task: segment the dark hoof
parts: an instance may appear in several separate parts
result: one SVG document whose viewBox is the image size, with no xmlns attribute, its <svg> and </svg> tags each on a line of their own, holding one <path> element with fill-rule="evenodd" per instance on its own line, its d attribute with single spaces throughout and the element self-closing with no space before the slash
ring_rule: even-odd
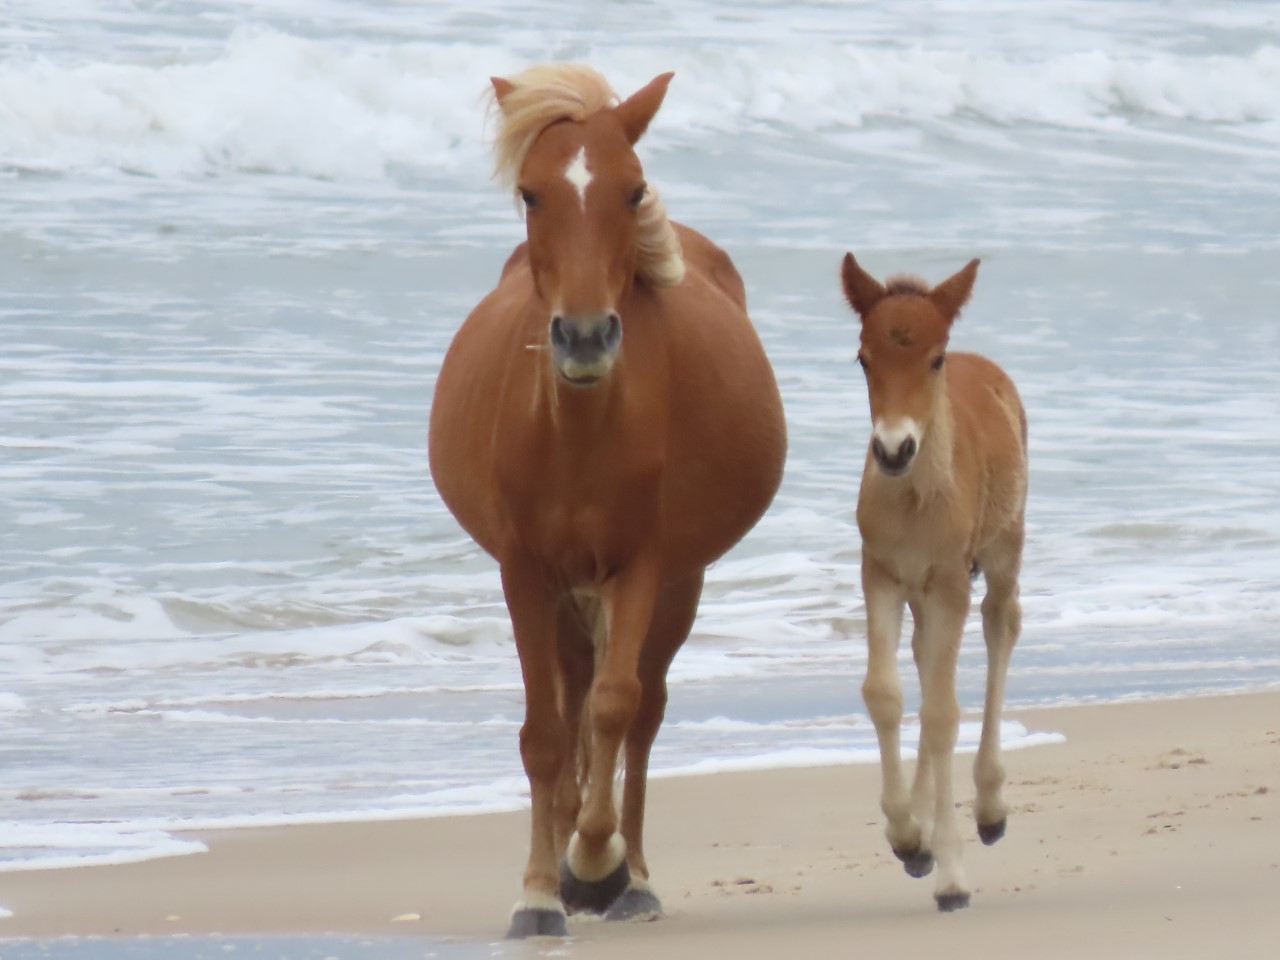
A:
<svg viewBox="0 0 1280 960">
<path fill-rule="evenodd" d="M 906 873 L 914 878 L 922 878 L 928 876 L 933 869 L 934 861 L 931 851 L 921 848 L 910 851 L 894 849 L 894 853 L 903 864 Z"/>
<path fill-rule="evenodd" d="M 1003 818 L 999 821 L 991 824 L 978 824 L 978 830 L 979 836 L 983 844 L 988 846 L 994 844 L 1005 835 L 1007 823 L 1007 818 Z"/>
<path fill-rule="evenodd" d="M 565 917 L 560 911 L 543 909 L 522 909 L 513 913 L 510 927 L 506 935 L 507 939 L 522 939 L 541 936 L 554 937 L 567 937 L 567 930 Z"/>
<path fill-rule="evenodd" d="M 614 903 L 605 914 L 606 921 L 653 920 L 662 915 L 661 902 L 650 890 L 630 886 Z"/>
<path fill-rule="evenodd" d="M 968 907 L 970 900 L 970 894 L 967 892 L 959 892 L 957 893 L 935 894 L 935 898 L 939 911 L 944 912 L 951 912 Z"/>
<path fill-rule="evenodd" d="M 562 861 L 560 871 L 560 885 L 561 899 L 569 913 L 583 912 L 602 914 L 626 891 L 630 884 L 630 873 L 625 859 L 612 873 L 600 880 L 591 882 L 583 881 L 574 876 L 566 861 Z"/>
</svg>

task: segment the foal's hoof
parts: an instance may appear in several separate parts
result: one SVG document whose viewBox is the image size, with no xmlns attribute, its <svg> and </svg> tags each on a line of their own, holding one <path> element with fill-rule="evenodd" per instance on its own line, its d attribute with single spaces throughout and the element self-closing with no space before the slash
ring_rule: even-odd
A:
<svg viewBox="0 0 1280 960">
<path fill-rule="evenodd" d="M 615 901 L 605 914 L 605 921 L 646 921 L 658 919 L 663 913 L 659 899 L 649 890 L 632 885 Z"/>
<path fill-rule="evenodd" d="M 968 907 L 970 900 L 970 892 L 953 892 L 952 893 L 934 894 L 938 909 L 942 912 L 951 912 Z"/>
<path fill-rule="evenodd" d="M 582 912 L 604 914 L 623 894 L 630 884 L 629 867 L 624 859 L 612 873 L 597 881 L 583 881 L 573 874 L 567 861 L 562 861 L 560 868 L 560 886 L 561 898 L 570 913 Z"/>
<path fill-rule="evenodd" d="M 988 846 L 994 844 L 1005 835 L 1007 823 L 1007 818 L 1003 818 L 998 821 L 990 824 L 977 823 L 979 836 L 983 844 Z"/>
<path fill-rule="evenodd" d="M 567 937 L 565 914 L 557 910 L 534 908 L 526 908 L 515 911 L 512 916 L 510 927 L 506 935 L 506 939 L 522 939 L 541 936 L 554 937 Z"/>
<path fill-rule="evenodd" d="M 920 848 L 908 851 L 895 848 L 893 852 L 903 864 L 905 872 L 913 878 L 922 878 L 930 874 L 933 868 L 934 860 L 932 853 L 926 849 Z"/>
</svg>

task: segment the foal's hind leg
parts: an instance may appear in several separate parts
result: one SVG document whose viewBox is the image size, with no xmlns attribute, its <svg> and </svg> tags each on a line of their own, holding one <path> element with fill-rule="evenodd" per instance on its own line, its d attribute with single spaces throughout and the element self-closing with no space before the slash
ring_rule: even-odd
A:
<svg viewBox="0 0 1280 960">
<path fill-rule="evenodd" d="M 631 875 L 631 885 L 606 913 L 606 920 L 623 920 L 655 917 L 661 913 L 661 903 L 648 885 L 649 871 L 643 849 L 643 832 L 649 758 L 651 749 L 663 719 L 667 700 L 666 676 L 671 662 L 692 628 L 703 585 L 703 574 L 700 570 L 696 575 L 665 587 L 659 596 L 639 664 L 639 675 L 642 686 L 641 701 L 625 742 L 625 771 L 622 806 L 621 833 L 627 845 L 627 860 Z"/>
<path fill-rule="evenodd" d="M 981 559 L 988 589 L 981 608 L 988 663 L 984 712 L 981 740 L 974 766 L 974 777 L 977 790 L 974 811 L 980 838 L 984 844 L 993 844 L 1004 835 L 1007 821 L 1007 809 L 1002 796 L 1005 773 L 1001 760 L 1000 727 L 1008 665 L 1020 631 L 1021 619 L 1018 578 L 1024 533 L 1020 527 L 1004 537 Z"/>
<path fill-rule="evenodd" d="M 887 818 L 886 835 L 894 852 L 912 876 L 925 876 L 933 863 L 919 821 L 913 815 L 902 769 L 900 735 L 903 699 L 896 658 L 901 632 L 905 595 L 899 584 L 873 560 L 863 556 L 862 580 L 868 627 L 867 673 L 862 688 L 863 697 L 876 729 L 880 752 L 882 779 L 881 807 Z"/>
</svg>

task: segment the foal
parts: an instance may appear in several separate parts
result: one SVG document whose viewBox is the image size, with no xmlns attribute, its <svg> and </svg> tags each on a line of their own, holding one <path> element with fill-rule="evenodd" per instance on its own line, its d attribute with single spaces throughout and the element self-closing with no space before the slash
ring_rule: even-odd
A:
<svg viewBox="0 0 1280 960">
<path fill-rule="evenodd" d="M 959 717 L 954 681 L 962 633 L 970 605 L 971 581 L 981 570 L 988 586 L 981 608 L 988 666 L 982 733 L 974 770 L 977 793 L 974 812 L 981 841 L 991 845 L 1003 836 L 1006 824 L 999 728 L 1007 666 L 1021 623 L 1018 580 L 1023 545 L 1027 473 L 1026 416 L 1013 382 L 995 363 L 975 354 L 946 352 L 951 327 L 971 293 L 979 263 L 976 259 L 934 289 L 914 277 L 892 277 L 882 286 L 847 253 L 842 266 L 843 290 L 862 322 L 858 360 L 866 376 L 873 427 L 858 500 L 857 518 L 862 540 L 862 581 L 868 621 L 868 663 L 862 693 L 877 731 L 883 775 L 882 803 L 890 845 L 912 877 L 924 877 L 938 864 L 934 897 L 941 911 L 967 907 L 970 895 L 961 862 L 961 843 L 955 823 L 951 769 Z M 914 786 L 908 795 L 901 764 L 899 734 L 903 702 L 896 661 L 905 604 L 912 610 L 912 650 L 921 682 L 920 742 Z"/>
</svg>

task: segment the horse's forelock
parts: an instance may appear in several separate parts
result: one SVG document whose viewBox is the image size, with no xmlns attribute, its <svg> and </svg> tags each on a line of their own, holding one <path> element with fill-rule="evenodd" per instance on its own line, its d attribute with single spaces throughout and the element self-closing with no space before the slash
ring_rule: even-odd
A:
<svg viewBox="0 0 1280 960">
<path fill-rule="evenodd" d="M 493 95 L 498 117 L 498 129 L 494 144 L 495 156 L 495 176 L 507 187 L 513 189 L 528 152 L 537 136 L 550 125 L 562 120 L 583 121 L 595 113 L 617 102 L 617 96 L 603 76 L 593 69 L 584 65 L 563 63 L 534 66 L 507 80 L 512 88 L 500 101 Z"/>
<path fill-rule="evenodd" d="M 563 120 L 581 122 L 603 109 L 616 105 L 619 99 L 606 79 L 592 68 L 584 65 L 562 63 L 534 66 L 506 80 L 512 87 L 499 101 L 495 91 L 490 91 L 498 117 L 498 128 L 495 140 L 495 176 L 509 189 L 515 190 L 517 178 L 530 149 L 539 134 L 549 126 Z M 650 186 L 639 208 L 638 271 L 648 281 L 661 286 L 675 285 L 683 279 L 685 268 L 679 239 L 656 189 Z"/>
</svg>

